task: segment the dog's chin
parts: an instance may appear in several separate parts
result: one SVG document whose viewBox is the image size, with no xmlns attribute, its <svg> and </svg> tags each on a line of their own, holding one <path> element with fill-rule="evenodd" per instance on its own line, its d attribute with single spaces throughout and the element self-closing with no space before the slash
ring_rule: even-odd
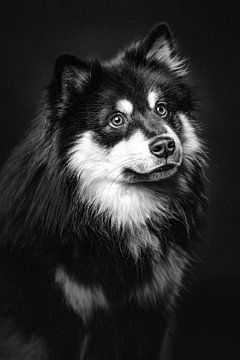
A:
<svg viewBox="0 0 240 360">
<path fill-rule="evenodd" d="M 177 173 L 179 168 L 179 164 L 167 164 L 159 166 L 153 168 L 146 172 L 139 172 L 130 168 L 126 168 L 124 171 L 124 179 L 129 183 L 150 182 L 158 182 L 162 180 L 168 179 L 172 177 Z"/>
</svg>

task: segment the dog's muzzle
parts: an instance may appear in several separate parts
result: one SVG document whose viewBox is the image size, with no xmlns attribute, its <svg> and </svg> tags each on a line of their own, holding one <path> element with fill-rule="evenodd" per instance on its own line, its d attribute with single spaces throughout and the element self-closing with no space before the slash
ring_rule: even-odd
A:
<svg viewBox="0 0 240 360">
<path fill-rule="evenodd" d="M 176 136 L 176 139 L 172 136 L 168 134 L 164 134 L 153 137 L 149 142 L 148 146 L 150 155 L 153 155 L 152 160 L 153 166 L 149 167 L 149 166 L 144 169 L 125 168 L 125 176 L 127 176 L 129 182 L 157 181 L 168 178 L 172 176 L 177 172 L 180 165 L 182 161 L 182 150 L 180 142 Z"/>
</svg>

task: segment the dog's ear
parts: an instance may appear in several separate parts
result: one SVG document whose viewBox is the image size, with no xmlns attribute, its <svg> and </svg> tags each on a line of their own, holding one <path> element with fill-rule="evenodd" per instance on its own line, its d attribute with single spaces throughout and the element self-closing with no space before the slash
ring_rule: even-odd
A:
<svg viewBox="0 0 240 360">
<path fill-rule="evenodd" d="M 54 79 L 58 89 L 60 93 L 72 90 L 81 90 L 82 86 L 87 83 L 90 77 L 90 65 L 86 62 L 81 61 L 77 57 L 68 54 L 64 54 L 59 56 L 56 60 L 55 65 Z"/>
<path fill-rule="evenodd" d="M 171 32 L 166 24 L 162 23 L 163 24 L 158 24 L 152 28 L 145 38 L 141 41 L 138 44 L 140 51 L 143 55 L 146 61 L 162 64 L 164 63 L 170 70 L 175 72 L 177 75 L 182 76 L 186 75 L 187 71 L 187 67 L 186 60 L 181 58 L 177 53 L 176 46 L 172 36 Z"/>
</svg>

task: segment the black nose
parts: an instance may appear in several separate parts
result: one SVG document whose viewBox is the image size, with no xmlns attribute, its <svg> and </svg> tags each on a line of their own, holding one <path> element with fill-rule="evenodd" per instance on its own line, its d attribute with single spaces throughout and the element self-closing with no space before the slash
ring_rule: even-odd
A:
<svg viewBox="0 0 240 360">
<path fill-rule="evenodd" d="M 163 157 L 166 158 L 172 154 L 175 150 L 176 147 L 175 142 L 172 137 L 162 136 L 161 137 L 157 137 L 152 140 L 149 145 L 150 152 L 156 156 L 156 157 L 161 158 Z"/>
</svg>

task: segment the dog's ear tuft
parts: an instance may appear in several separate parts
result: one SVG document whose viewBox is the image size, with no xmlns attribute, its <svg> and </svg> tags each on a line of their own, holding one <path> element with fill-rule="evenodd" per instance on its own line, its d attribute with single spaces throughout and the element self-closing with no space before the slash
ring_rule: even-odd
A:
<svg viewBox="0 0 240 360">
<path fill-rule="evenodd" d="M 60 92 L 64 92 L 71 89 L 81 90 L 84 84 L 88 82 L 90 75 L 90 67 L 88 63 L 82 61 L 76 57 L 68 54 L 64 54 L 59 56 L 56 60 L 55 65 L 55 75 L 54 77 L 57 85 Z"/>
<path fill-rule="evenodd" d="M 143 47 L 145 47 L 146 54 L 150 56 L 157 56 L 159 52 L 161 52 L 163 49 L 170 54 L 173 47 L 173 39 L 170 30 L 166 24 L 157 24 L 152 28 L 144 39 L 142 43 Z"/>
<path fill-rule="evenodd" d="M 159 63 L 163 63 L 168 66 L 170 70 L 175 72 L 177 75 L 182 76 L 186 75 L 187 71 L 187 65 L 185 59 L 180 58 L 176 51 L 176 46 L 173 40 L 172 34 L 168 27 L 165 23 L 161 23 L 154 26 L 143 40 L 139 45 L 143 53 L 146 60 L 150 62 L 153 61 Z"/>
</svg>

